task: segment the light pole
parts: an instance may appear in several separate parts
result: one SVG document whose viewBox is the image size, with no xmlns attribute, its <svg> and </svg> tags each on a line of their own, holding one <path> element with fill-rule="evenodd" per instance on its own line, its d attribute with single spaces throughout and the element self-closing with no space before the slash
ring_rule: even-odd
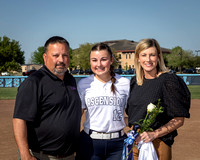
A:
<svg viewBox="0 0 200 160">
<path fill-rule="evenodd" d="M 197 51 L 197 55 L 198 57 L 198 52 L 200 52 L 200 50 L 195 50 L 196 53 Z"/>
</svg>

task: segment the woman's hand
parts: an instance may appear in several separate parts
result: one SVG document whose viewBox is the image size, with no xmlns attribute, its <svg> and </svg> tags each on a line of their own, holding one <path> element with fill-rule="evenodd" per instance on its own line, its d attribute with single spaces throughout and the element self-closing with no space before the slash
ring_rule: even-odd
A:
<svg viewBox="0 0 200 160">
<path fill-rule="evenodd" d="M 150 142 L 157 138 L 156 133 L 154 132 L 144 132 L 142 133 L 137 137 L 136 142 L 141 142 L 139 141 L 143 140 L 143 142 L 148 143 L 146 142 Z"/>
<path fill-rule="evenodd" d="M 148 142 L 152 141 L 157 138 L 161 137 L 170 133 L 176 129 L 177 129 L 183 125 L 184 121 L 184 117 L 176 117 L 172 119 L 168 122 L 168 123 L 164 125 L 152 132 L 148 131 L 150 132 L 144 132 L 139 135 L 136 140 L 136 142 L 140 142 L 142 140 L 147 143 Z"/>
</svg>

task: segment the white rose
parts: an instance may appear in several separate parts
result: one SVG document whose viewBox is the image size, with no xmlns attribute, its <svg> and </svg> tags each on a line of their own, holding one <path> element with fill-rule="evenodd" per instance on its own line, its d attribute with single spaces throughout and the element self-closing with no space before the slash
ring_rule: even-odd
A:
<svg viewBox="0 0 200 160">
<path fill-rule="evenodd" d="M 155 107 L 156 109 L 156 105 L 155 105 L 151 103 L 147 106 L 147 110 L 148 112 L 152 112 Z"/>
</svg>

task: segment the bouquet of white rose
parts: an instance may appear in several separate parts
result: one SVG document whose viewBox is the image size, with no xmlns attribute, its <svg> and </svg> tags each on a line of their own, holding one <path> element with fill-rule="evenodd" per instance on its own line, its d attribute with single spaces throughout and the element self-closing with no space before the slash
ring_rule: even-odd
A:
<svg viewBox="0 0 200 160">
<path fill-rule="evenodd" d="M 132 153 L 133 146 L 134 148 L 136 145 L 135 138 L 136 140 L 137 136 L 145 131 L 153 131 L 153 129 L 151 127 L 152 124 L 154 123 L 157 116 L 159 114 L 163 112 L 163 108 L 164 107 L 160 106 L 160 100 L 159 98 L 157 105 L 155 105 L 151 103 L 147 106 L 147 113 L 145 119 L 142 119 L 138 121 L 140 122 L 135 122 L 135 124 L 133 128 L 133 130 L 129 131 L 127 135 L 128 137 L 128 138 L 124 140 L 124 146 L 122 159 L 125 160 L 133 160 L 133 155 L 129 153 Z M 155 150 L 153 146 L 152 142 L 148 142 L 145 147 L 147 148 L 145 149 L 152 149 L 152 152 L 155 152 Z M 142 140 L 138 145 L 138 149 L 141 149 L 141 147 L 144 143 Z M 139 160 L 141 156 L 139 154 Z M 138 130 L 139 128 L 139 132 Z M 126 154 L 127 153 L 129 154 Z M 157 158 L 157 155 L 156 156 Z"/>
</svg>

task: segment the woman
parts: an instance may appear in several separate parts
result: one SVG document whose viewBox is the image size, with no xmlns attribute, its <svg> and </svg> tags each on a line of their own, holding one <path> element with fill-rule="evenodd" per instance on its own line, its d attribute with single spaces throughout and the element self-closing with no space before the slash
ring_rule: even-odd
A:
<svg viewBox="0 0 200 160">
<path fill-rule="evenodd" d="M 80 150 L 77 154 L 77 159 L 84 160 L 121 160 L 122 153 L 123 147 L 123 142 L 126 137 L 123 130 L 125 126 L 124 115 L 124 111 L 126 104 L 128 98 L 130 81 L 129 80 L 114 73 L 112 65 L 113 61 L 113 55 L 111 49 L 107 45 L 103 43 L 99 43 L 92 47 L 90 54 L 90 58 L 91 70 L 95 73 L 88 77 L 79 81 L 78 86 L 79 93 L 82 101 L 82 109 L 86 111 L 86 120 L 84 124 L 84 129 L 81 133 L 80 146 Z"/>
<path fill-rule="evenodd" d="M 145 118 L 147 111 L 147 105 L 151 103 L 156 105 L 159 99 L 161 99 L 161 103 L 160 105 L 164 108 L 164 112 L 158 115 L 155 122 L 151 127 L 155 130 L 151 132 L 142 132 L 136 140 L 138 142 L 142 140 L 145 142 L 153 142 L 159 160 L 169 160 L 172 158 L 171 151 L 171 147 L 174 141 L 174 137 L 177 136 L 177 129 L 183 125 L 185 116 L 187 118 L 191 117 L 189 113 L 190 103 L 190 93 L 188 89 L 183 80 L 174 74 L 167 72 L 163 59 L 162 53 L 160 47 L 158 43 L 155 39 L 143 39 L 136 47 L 134 62 L 135 67 L 136 71 L 136 76 L 131 79 L 130 89 L 130 93 L 129 98 L 127 104 L 127 110 L 129 126 L 133 126 L 135 122 Z M 138 152 L 134 146 L 134 156 L 135 160 L 138 159 Z"/>
</svg>

